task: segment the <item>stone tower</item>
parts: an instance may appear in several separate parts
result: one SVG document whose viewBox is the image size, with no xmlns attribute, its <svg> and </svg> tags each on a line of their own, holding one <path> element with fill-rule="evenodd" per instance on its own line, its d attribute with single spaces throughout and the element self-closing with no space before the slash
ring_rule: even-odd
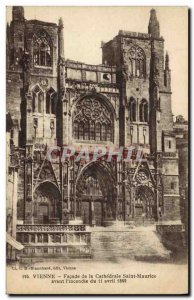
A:
<svg viewBox="0 0 194 300">
<path fill-rule="evenodd" d="M 180 220 L 179 201 L 178 157 L 176 150 L 176 143 L 173 131 L 173 119 L 171 105 L 171 75 L 168 54 L 164 55 L 164 38 L 160 36 L 160 27 L 156 16 L 156 12 L 153 8 L 150 13 L 150 17 L 148 29 L 148 33 L 142 33 L 126 31 L 120 31 L 117 36 L 107 43 L 103 43 L 102 48 L 102 58 L 104 63 L 117 66 L 117 81 L 120 91 L 120 145 L 127 146 L 127 145 L 140 146 L 144 147 L 144 153 L 147 153 L 153 157 L 153 164 L 156 171 L 156 177 L 161 179 L 163 183 L 163 200 L 157 200 L 161 211 L 165 214 L 164 219 L 173 219 Z M 156 188 L 160 184 L 156 181 Z"/>
</svg>

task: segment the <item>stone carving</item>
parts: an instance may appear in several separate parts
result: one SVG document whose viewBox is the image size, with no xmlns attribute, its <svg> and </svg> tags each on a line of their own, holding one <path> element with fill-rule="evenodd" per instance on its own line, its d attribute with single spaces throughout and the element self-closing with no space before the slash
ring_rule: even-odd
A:
<svg viewBox="0 0 194 300">
<path fill-rule="evenodd" d="M 141 183 L 147 183 L 149 179 L 149 172 L 148 174 L 147 170 L 143 169 L 140 169 L 137 174 L 136 176 L 137 180 Z"/>
<path fill-rule="evenodd" d="M 40 78 L 39 81 L 39 83 L 42 89 L 43 88 L 44 89 L 48 87 L 48 79 L 46 78 L 47 79 L 43 78 Z"/>
</svg>

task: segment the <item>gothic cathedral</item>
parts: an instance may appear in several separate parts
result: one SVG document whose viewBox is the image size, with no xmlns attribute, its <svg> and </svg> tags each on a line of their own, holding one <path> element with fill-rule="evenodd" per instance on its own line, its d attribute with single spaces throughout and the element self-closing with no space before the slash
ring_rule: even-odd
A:
<svg viewBox="0 0 194 300">
<path fill-rule="evenodd" d="M 24 16 L 24 8 L 19 6 L 12 9 L 12 21 L 7 27 L 7 118 L 9 126 L 8 152 L 8 178 L 14 179 L 14 184 L 8 181 L 7 213 L 11 220 L 9 225 L 13 238 L 24 244 L 62 242 L 63 236 L 61 227 L 73 224 L 77 226 L 111 226 L 117 223 L 134 226 L 146 226 L 160 224 L 164 226 L 181 226 L 178 159 L 175 135 L 173 131 L 173 119 L 171 105 L 171 73 L 168 53 L 164 53 L 164 39 L 160 34 L 160 28 L 155 9 L 150 10 L 148 33 L 143 33 L 120 30 L 114 38 L 106 43 L 102 42 L 102 64 L 95 65 L 69 60 L 64 57 L 63 20 L 59 19 L 58 24 L 34 20 L 26 20 Z M 83 146 L 90 147 L 91 153 L 94 145 L 117 149 L 134 146 L 134 158 L 127 162 L 123 159 L 107 161 L 104 157 L 96 161 L 76 161 L 74 156 L 62 162 L 58 154 L 54 160 L 48 161 L 47 156 L 48 147 L 57 145 L 61 149 L 67 145 L 72 145 L 77 149 Z M 144 151 L 144 159 L 137 160 L 135 154 L 140 146 Z"/>
</svg>

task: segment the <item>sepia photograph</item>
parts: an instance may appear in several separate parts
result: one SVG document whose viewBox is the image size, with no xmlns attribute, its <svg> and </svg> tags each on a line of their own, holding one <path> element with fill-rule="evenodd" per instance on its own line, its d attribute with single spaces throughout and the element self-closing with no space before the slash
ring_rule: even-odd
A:
<svg viewBox="0 0 194 300">
<path fill-rule="evenodd" d="M 109 7 L 95 6 L 82 7 L 74 6 L 6 6 L 6 202 L 6 294 L 101 294 L 140 295 L 144 294 L 167 295 L 189 295 L 188 260 L 189 240 L 188 133 L 189 128 L 188 113 L 188 29 L 188 7 L 144 6 Z"/>
</svg>

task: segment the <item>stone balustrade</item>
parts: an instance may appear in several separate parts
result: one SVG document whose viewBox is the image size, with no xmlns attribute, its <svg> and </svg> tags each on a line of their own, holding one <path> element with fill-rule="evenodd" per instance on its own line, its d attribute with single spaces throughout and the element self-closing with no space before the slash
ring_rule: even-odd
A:
<svg viewBox="0 0 194 300">
<path fill-rule="evenodd" d="M 84 225 L 30 225 L 27 224 L 23 225 L 17 225 L 17 227 L 16 229 L 18 233 L 21 232 L 48 232 L 77 232 L 82 231 L 80 232 L 86 231 L 86 226 Z"/>
</svg>

